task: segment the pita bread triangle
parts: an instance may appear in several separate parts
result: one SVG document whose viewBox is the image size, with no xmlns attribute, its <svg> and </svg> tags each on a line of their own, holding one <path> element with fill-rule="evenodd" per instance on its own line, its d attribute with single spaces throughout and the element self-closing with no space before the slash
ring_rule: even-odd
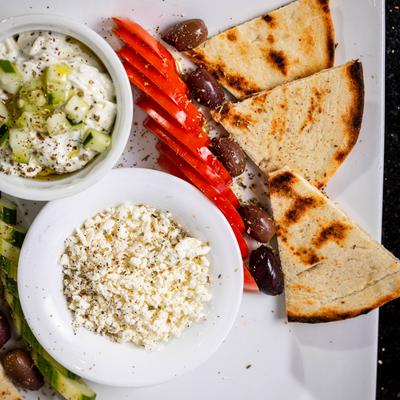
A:
<svg viewBox="0 0 400 400">
<path fill-rule="evenodd" d="M 237 103 L 227 102 L 218 109 L 212 112 L 212 117 L 224 127 L 265 174 L 287 166 L 297 171 L 317 187 L 323 187 L 348 155 L 357 141 L 361 126 L 364 104 L 364 88 L 362 64 L 358 61 L 353 61 L 338 67 L 325 70 L 308 77 L 285 84 L 261 93 Z"/>
<path fill-rule="evenodd" d="M 324 322 L 349 318 L 368 312 L 400 296 L 400 261 L 358 226 L 321 192 L 302 177 L 288 168 L 284 168 L 269 175 L 271 205 L 275 221 L 278 227 L 277 233 L 279 252 L 281 260 L 285 283 L 286 308 L 289 321 L 310 322 Z"/>
<path fill-rule="evenodd" d="M 283 83 L 309 75 L 333 65 L 335 48 L 334 31 L 329 5 L 329 0 L 298 0 L 288 5 L 226 31 L 211 38 L 196 48 L 186 53 L 195 63 L 202 66 L 214 74 L 221 84 L 237 98 L 241 99 L 252 94 L 274 87 Z"/>
</svg>

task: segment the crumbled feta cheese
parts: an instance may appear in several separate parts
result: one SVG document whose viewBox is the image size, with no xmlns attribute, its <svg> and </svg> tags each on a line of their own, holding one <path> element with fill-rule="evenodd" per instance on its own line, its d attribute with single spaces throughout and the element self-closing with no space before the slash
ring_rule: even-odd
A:
<svg viewBox="0 0 400 400">
<path fill-rule="evenodd" d="M 64 293 L 67 299 L 69 309 L 73 312 L 73 328 L 82 327 L 101 334 L 110 336 L 112 340 L 119 342 L 131 342 L 149 349 L 161 342 L 180 336 L 183 330 L 194 322 L 205 318 L 204 308 L 211 298 L 209 290 L 210 282 L 209 261 L 207 255 L 211 248 L 205 243 L 189 236 L 173 219 L 171 213 L 144 206 L 125 203 L 119 206 L 107 209 L 86 220 L 65 242 L 65 250 L 60 260 L 64 275 Z"/>
</svg>

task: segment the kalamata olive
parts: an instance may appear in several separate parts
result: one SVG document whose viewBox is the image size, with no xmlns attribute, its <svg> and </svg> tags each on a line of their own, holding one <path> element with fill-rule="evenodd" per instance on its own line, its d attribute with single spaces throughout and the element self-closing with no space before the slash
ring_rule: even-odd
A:
<svg viewBox="0 0 400 400">
<path fill-rule="evenodd" d="M 29 390 L 37 390 L 41 388 L 44 382 L 42 376 L 34 364 L 28 352 L 23 349 L 15 349 L 8 352 L 3 359 L 3 365 L 6 375 L 19 386 Z"/>
<path fill-rule="evenodd" d="M 176 24 L 167 29 L 162 35 L 162 39 L 169 44 L 173 46 L 180 51 L 185 51 L 190 50 L 196 47 L 206 40 L 208 35 L 208 30 L 203 20 L 199 19 L 191 19 L 189 20 L 183 21 Z"/>
<path fill-rule="evenodd" d="M 274 295 L 278 295 L 283 292 L 284 286 L 283 274 L 281 268 L 280 261 L 271 248 L 267 246 L 263 245 L 251 252 L 249 263 L 249 270 L 261 291 L 267 294 Z"/>
<path fill-rule="evenodd" d="M 231 176 L 235 177 L 243 173 L 245 169 L 246 161 L 245 155 L 243 151 L 238 144 L 234 141 L 228 138 L 214 138 L 211 143 L 210 149 L 214 154 L 221 162 L 225 167 Z"/>
<path fill-rule="evenodd" d="M 0 347 L 1 347 L 10 339 L 11 335 L 11 331 L 9 323 L 5 315 L 1 312 L 0 313 Z"/>
<path fill-rule="evenodd" d="M 241 206 L 238 210 L 245 224 L 246 232 L 253 238 L 260 242 L 265 243 L 269 242 L 275 234 L 276 231 L 274 221 L 266 211 L 259 207 L 251 205 L 247 205 L 245 206 Z"/>
<path fill-rule="evenodd" d="M 199 103 L 208 107 L 215 108 L 223 103 L 225 99 L 223 90 L 215 78 L 206 70 L 202 68 L 199 68 L 187 75 L 186 80 L 192 98 Z"/>
</svg>

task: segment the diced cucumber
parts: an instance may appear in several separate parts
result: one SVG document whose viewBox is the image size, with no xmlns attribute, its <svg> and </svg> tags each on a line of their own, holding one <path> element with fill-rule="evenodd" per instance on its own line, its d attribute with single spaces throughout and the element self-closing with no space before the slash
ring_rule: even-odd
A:
<svg viewBox="0 0 400 400">
<path fill-rule="evenodd" d="M 1 59 L 0 62 L 0 68 L 3 72 L 12 74 L 17 72 L 16 68 L 9 60 Z"/>
<path fill-rule="evenodd" d="M 87 128 L 87 126 L 82 122 L 78 123 L 74 123 L 70 121 L 69 120 L 70 125 L 70 129 L 74 131 L 79 130 L 86 130 Z"/>
<path fill-rule="evenodd" d="M 50 135 L 56 135 L 61 134 L 67 131 L 70 127 L 70 125 L 64 113 L 62 112 L 57 112 L 47 119 L 47 130 Z"/>
<path fill-rule="evenodd" d="M 92 126 L 98 130 L 107 132 L 111 132 L 115 120 L 116 114 L 116 104 L 110 101 L 100 101 L 102 100 L 96 102 L 90 110 L 86 119 L 95 121 L 95 125 Z"/>
<path fill-rule="evenodd" d="M 8 142 L 9 138 L 9 130 L 7 124 L 4 124 L 0 126 L 0 147 L 3 147 L 4 144 Z"/>
<path fill-rule="evenodd" d="M 13 203 L 4 198 L 0 198 L 0 219 L 5 222 L 12 225 L 16 224 L 17 214 L 17 206 Z"/>
<path fill-rule="evenodd" d="M 69 158 L 67 159 L 71 159 L 79 154 L 80 150 L 78 148 L 73 150 L 72 150 L 69 152 L 67 157 Z"/>
<path fill-rule="evenodd" d="M 75 95 L 70 98 L 65 106 L 65 110 L 68 118 L 73 124 L 76 124 L 82 121 L 86 115 L 89 109 L 89 105 L 83 98 L 78 96 L 79 95 Z"/>
<path fill-rule="evenodd" d="M 3 102 L 0 101 L 0 125 L 5 124 L 8 122 L 9 116 L 9 112 L 6 106 Z"/>
<path fill-rule="evenodd" d="M 47 120 L 48 114 L 47 110 L 38 110 L 36 111 L 24 111 L 16 121 L 15 123 L 15 127 L 23 130 L 27 129 L 31 129 L 41 133 L 47 132 Z"/>
<path fill-rule="evenodd" d="M 69 378 L 61 373 L 56 369 L 39 354 L 32 350 L 32 358 L 35 364 L 46 380 L 67 400 L 94 400 L 96 396 L 95 392 L 91 389 L 81 380 L 76 380 Z"/>
<path fill-rule="evenodd" d="M 31 143 L 29 139 L 29 135 L 27 131 L 20 129 L 14 128 L 9 130 L 9 143 L 13 153 L 12 159 L 19 163 L 29 163 L 31 152 Z"/>
<path fill-rule="evenodd" d="M 21 98 L 24 102 L 22 104 L 24 109 L 27 110 L 36 109 L 43 106 L 47 103 L 46 95 L 42 89 L 38 88 L 39 89 L 33 89 L 25 99 Z"/>
<path fill-rule="evenodd" d="M 107 149 L 111 142 L 111 139 L 109 135 L 91 128 L 85 132 L 82 140 L 83 146 L 87 149 L 93 150 L 101 153 Z"/>
<path fill-rule="evenodd" d="M 8 60 L 0 60 L 0 87 L 7 92 L 11 94 L 16 94 L 23 81 L 23 76 L 14 64 Z"/>
<path fill-rule="evenodd" d="M 46 177 L 52 175 L 54 175 L 56 173 L 55 170 L 52 169 L 47 167 L 42 167 L 42 170 L 36 175 L 39 177 Z"/>
<path fill-rule="evenodd" d="M 66 98 L 66 79 L 72 70 L 67 64 L 55 64 L 49 66 L 46 70 L 47 99 L 48 104 L 54 105 L 58 105 L 65 102 Z"/>
<path fill-rule="evenodd" d="M 46 103 L 45 89 L 44 82 L 42 77 L 38 77 L 24 83 L 20 89 L 18 94 L 19 100 L 19 107 L 25 110 L 36 110 L 41 107 L 43 107 Z"/>
<path fill-rule="evenodd" d="M 15 226 L 8 224 L 1 220 L 0 221 L 0 237 L 15 246 L 19 248 L 21 248 L 27 231 L 26 229 L 20 226 Z"/>
</svg>

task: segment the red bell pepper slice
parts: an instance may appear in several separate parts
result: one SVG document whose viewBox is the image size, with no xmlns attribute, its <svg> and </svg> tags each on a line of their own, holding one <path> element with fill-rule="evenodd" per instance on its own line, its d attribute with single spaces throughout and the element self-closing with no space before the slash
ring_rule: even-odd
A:
<svg viewBox="0 0 400 400">
<path fill-rule="evenodd" d="M 120 27 L 126 30 L 131 34 L 135 36 L 142 42 L 150 48 L 164 63 L 170 67 L 173 67 L 176 72 L 175 65 L 175 61 L 169 51 L 140 25 L 128 19 L 124 18 L 117 17 L 113 17 L 114 22 Z"/>
<path fill-rule="evenodd" d="M 159 57 L 156 55 L 136 37 L 132 35 L 123 28 L 119 28 L 112 31 L 131 48 L 135 52 L 163 75 L 171 86 L 175 85 L 178 89 L 182 89 L 185 94 L 187 94 L 188 90 L 185 84 L 180 77 L 176 70 L 175 63 L 172 69 L 166 67 L 163 62 L 161 62 Z M 195 119 L 199 124 L 202 123 L 203 117 L 200 111 L 186 98 L 186 102 L 183 106 L 183 109 Z M 130 65 L 136 69 L 140 69 L 136 65 L 127 60 Z M 146 74 L 142 72 L 145 76 Z"/>
<path fill-rule="evenodd" d="M 159 153 L 159 157 L 158 157 L 157 161 L 160 167 L 164 169 L 164 170 L 172 175 L 173 175 L 186 181 L 186 177 L 174 163 L 170 161 L 168 157 L 166 157 L 163 153 Z"/>
<path fill-rule="evenodd" d="M 232 229 L 234 233 L 238 243 L 241 253 L 243 259 L 247 257 L 249 254 L 249 250 L 246 242 L 241 233 L 236 227 L 237 226 L 232 226 Z"/>
<path fill-rule="evenodd" d="M 125 46 L 116 52 L 122 59 L 130 64 L 149 79 L 156 85 L 180 106 L 184 109 L 187 105 L 188 100 L 187 93 L 187 85 L 177 76 L 174 81 L 165 78 L 161 73 L 134 51 Z"/>
<path fill-rule="evenodd" d="M 253 277 L 249 271 L 246 265 L 244 263 L 243 267 L 244 277 L 244 289 L 245 291 L 254 292 L 260 292 L 260 291 Z"/>
<path fill-rule="evenodd" d="M 113 33 L 121 39 L 125 43 L 131 48 L 139 54 L 156 69 L 166 78 L 169 79 L 175 75 L 177 71 L 172 71 L 170 66 L 165 63 L 164 60 L 157 55 L 135 36 L 131 35 L 128 31 L 122 28 L 113 29 Z"/>
<path fill-rule="evenodd" d="M 177 126 L 165 112 L 153 101 L 147 97 L 142 97 L 135 103 L 141 108 L 153 119 L 167 131 L 177 141 L 187 147 L 190 151 L 201 159 L 221 177 L 223 181 L 229 184 L 232 182 L 232 178 L 228 172 L 220 162 L 207 147 L 210 142 L 208 137 L 205 132 L 201 136 L 193 134 Z M 234 202 L 234 206 L 238 207 L 239 203 Z"/>
<path fill-rule="evenodd" d="M 202 160 L 197 157 L 178 142 L 173 139 L 170 134 L 163 129 L 156 121 L 148 118 L 144 123 L 144 126 L 150 130 L 163 142 L 172 150 L 175 155 L 180 157 L 190 165 L 221 194 L 229 200 L 231 204 L 237 206 L 238 202 L 237 198 L 230 188 L 215 171 L 211 168 Z"/>
<path fill-rule="evenodd" d="M 203 132 L 198 114 L 198 110 L 192 105 L 196 111 L 195 115 L 188 106 L 186 110 L 182 109 L 175 103 L 163 92 L 147 78 L 135 68 L 129 64 L 123 63 L 125 69 L 129 78 L 130 82 L 150 97 L 165 110 L 182 126 L 192 132 L 200 133 Z"/>
<path fill-rule="evenodd" d="M 141 96 L 136 104 L 152 118 L 179 141 L 181 142 L 196 154 L 200 155 L 197 149 L 210 145 L 210 141 L 208 135 L 203 131 L 199 134 L 188 131 L 176 124 L 168 114 L 154 101 L 150 97 Z"/>
<path fill-rule="evenodd" d="M 185 180 L 187 179 L 178 167 L 161 151 L 158 158 L 158 164 L 165 170 L 171 174 Z M 244 290 L 250 292 L 259 292 L 259 289 L 254 279 L 248 269 L 244 263 L 243 267 L 244 271 Z M 243 258 L 246 258 L 248 254 L 248 247 L 243 237 L 234 225 L 231 225 L 232 230 L 234 232 L 240 248 L 241 252 Z"/>
<path fill-rule="evenodd" d="M 232 179 L 228 172 L 216 157 L 212 153 L 207 146 L 210 142 L 208 137 L 204 132 L 204 135 L 195 135 L 177 126 L 165 112 L 153 101 L 147 97 L 141 97 L 136 104 L 141 108 L 169 134 L 179 143 L 183 144 L 191 152 L 202 160 L 213 170 L 220 176 L 223 181 L 229 185 L 232 181 Z M 237 200 L 232 202 L 235 207 L 239 207 L 239 203 Z M 228 196 L 231 198 L 236 197 L 232 195 Z"/>
<path fill-rule="evenodd" d="M 226 218 L 231 226 L 237 228 L 237 232 L 244 233 L 245 227 L 243 221 L 236 209 L 232 206 L 231 202 L 222 195 L 216 188 L 211 185 L 189 164 L 183 159 L 175 154 L 168 146 L 161 142 L 156 145 L 159 152 L 169 158 L 171 162 L 175 164 L 191 183 L 195 186 L 211 201 L 219 208 Z"/>
</svg>

